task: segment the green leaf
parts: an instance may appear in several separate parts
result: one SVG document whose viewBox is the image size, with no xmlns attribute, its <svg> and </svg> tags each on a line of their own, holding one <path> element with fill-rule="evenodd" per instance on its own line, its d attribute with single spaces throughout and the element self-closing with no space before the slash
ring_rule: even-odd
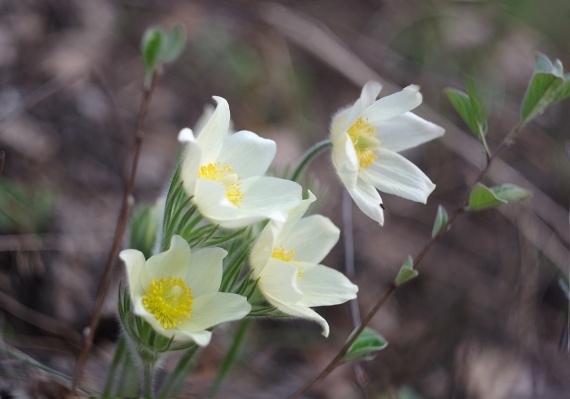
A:
<svg viewBox="0 0 570 399">
<path fill-rule="evenodd" d="M 531 192 L 515 185 L 511 184 L 503 184 L 505 185 L 491 187 L 490 189 L 495 196 L 497 198 L 508 203 L 516 202 L 524 200 L 529 198 L 533 195 Z"/>
<path fill-rule="evenodd" d="M 444 92 L 451 103 L 455 109 L 469 128 L 475 135 L 480 141 L 481 139 L 480 132 L 475 114 L 469 95 L 463 91 L 451 88 L 449 88 L 444 90 Z"/>
<path fill-rule="evenodd" d="M 166 36 L 163 30 L 157 27 L 152 27 L 147 29 L 143 36 L 141 47 L 145 68 L 146 74 L 151 75 L 155 68 L 158 62 L 166 40 Z"/>
<path fill-rule="evenodd" d="M 438 208 L 436 216 L 432 230 L 432 237 L 436 236 L 447 223 L 448 219 L 448 214 L 445 208 L 441 205 L 439 205 Z"/>
<path fill-rule="evenodd" d="M 419 272 L 413 268 L 413 259 L 409 254 L 408 256 L 402 265 L 394 281 L 396 286 L 400 286 L 405 283 L 417 277 Z"/>
<path fill-rule="evenodd" d="M 531 197 L 532 193 L 522 188 L 512 184 L 506 184 L 489 188 L 480 183 L 478 183 L 473 189 L 470 194 L 467 210 L 470 211 L 492 208 L 503 204 L 521 201 Z"/>
<path fill-rule="evenodd" d="M 370 328 L 366 327 L 350 347 L 344 357 L 345 362 L 351 360 L 358 358 L 369 357 L 375 353 L 386 348 L 389 343 L 382 336 Z"/>
<path fill-rule="evenodd" d="M 474 132 L 478 138 L 486 135 L 487 131 L 487 126 L 486 113 L 483 106 L 479 92 L 477 88 L 473 79 L 466 77 L 465 82 L 467 87 L 467 91 L 471 105 L 475 122 L 477 126 L 477 132 Z"/>
<path fill-rule="evenodd" d="M 563 75 L 563 68 L 560 61 L 556 60 L 554 64 L 543 54 L 537 54 L 535 62 L 535 71 L 530 81 L 521 105 L 521 120 L 523 124 L 545 111 L 547 107 L 567 97 L 570 93 L 570 89 L 567 76 Z"/>
<path fill-rule="evenodd" d="M 471 191 L 469 198 L 469 203 L 467 209 L 468 211 L 472 211 L 485 209 L 492 208 L 506 203 L 508 202 L 497 197 L 493 191 L 481 183 L 477 183 Z"/>
<path fill-rule="evenodd" d="M 186 33 L 182 25 L 175 25 L 170 31 L 166 32 L 165 37 L 165 43 L 162 49 L 162 53 L 160 55 L 160 60 L 166 63 L 174 61 L 178 58 L 182 51 L 184 47 L 186 39 Z"/>
</svg>

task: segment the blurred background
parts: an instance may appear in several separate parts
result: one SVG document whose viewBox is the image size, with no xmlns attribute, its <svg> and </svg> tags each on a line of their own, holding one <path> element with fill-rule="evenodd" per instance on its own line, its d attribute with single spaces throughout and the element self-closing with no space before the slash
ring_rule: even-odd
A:
<svg viewBox="0 0 570 399">
<path fill-rule="evenodd" d="M 0 324 L 2 331 L 0 358 L 0 398 L 17 396 L 56 397 L 59 383 L 25 359 L 7 355 L 12 347 L 65 374 L 72 375 L 83 329 L 88 322 L 111 243 L 130 160 L 143 74 L 139 48 L 143 30 L 152 25 L 184 24 L 189 40 L 179 60 L 165 68 L 152 99 L 134 194 L 136 204 L 152 201 L 164 192 L 180 151 L 176 136 L 182 127 L 192 127 L 214 94 L 228 99 L 236 129 L 247 129 L 277 141 L 276 174 L 295 164 L 310 145 L 327 137 L 331 113 L 356 100 L 364 83 L 374 78 L 384 83 L 383 96 L 411 84 L 421 85 L 424 101 L 417 113 L 447 128 L 444 138 L 404 153 L 438 185 L 426 206 L 384 195 L 386 222 L 382 228 L 354 208 L 354 241 L 360 309 L 365 313 L 386 289 L 407 254 L 415 255 L 428 240 L 439 203 L 451 211 L 461 202 L 486 158 L 443 94 L 444 87 L 462 88 L 467 74 L 479 84 L 489 113 L 489 143 L 492 149 L 518 121 L 518 107 L 532 73 L 536 51 L 570 65 L 570 2 L 563 0 L 441 1 L 401 0 L 182 1 L 118 0 L 0 0 L 0 146 L 5 158 L 0 179 Z M 492 168 L 487 184 L 515 183 L 534 192 L 533 200 L 463 217 L 425 259 L 419 278 L 401 288 L 370 324 L 391 343 L 373 359 L 362 363 L 365 384 L 359 384 L 351 365 L 342 366 L 306 396 L 316 398 L 561 398 L 570 396 L 568 329 L 569 216 L 570 180 L 570 101 L 555 106 L 528 126 L 518 140 Z M 252 327 L 235 365 L 217 397 L 228 398 L 285 398 L 323 368 L 353 329 L 348 305 L 319 309 L 331 325 L 331 336 L 324 340 L 316 325 L 297 321 L 261 321 Z M 124 272 L 119 263 L 84 377 L 85 385 L 100 389 L 119 332 L 116 311 L 117 289 Z M 234 325 L 217 329 L 212 343 L 199 358 L 183 397 L 204 397 L 231 340 Z M 313 161 L 308 174 L 319 181 L 318 192 L 324 200 L 321 211 L 341 227 L 342 191 L 327 154 Z M 340 243 L 324 263 L 342 271 L 344 251 Z"/>
</svg>

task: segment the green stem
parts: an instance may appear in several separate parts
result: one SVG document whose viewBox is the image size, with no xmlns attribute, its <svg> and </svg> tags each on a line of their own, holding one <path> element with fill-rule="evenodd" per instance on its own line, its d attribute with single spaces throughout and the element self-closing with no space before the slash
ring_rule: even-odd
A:
<svg viewBox="0 0 570 399">
<path fill-rule="evenodd" d="M 179 360 L 178 364 L 163 383 L 160 390 L 159 389 L 158 397 L 176 397 L 182 388 L 183 387 L 184 379 L 190 372 L 193 366 L 192 360 L 199 348 L 197 345 L 194 345 L 183 354 Z"/>
<path fill-rule="evenodd" d="M 222 364 L 219 369 L 215 379 L 211 388 L 209 392 L 208 397 L 212 397 L 212 398 L 216 396 L 222 383 L 234 362 L 235 362 L 236 356 L 241 345 L 251 324 L 251 319 L 243 319 L 235 335 L 231 346 L 226 355 Z"/>
<path fill-rule="evenodd" d="M 291 176 L 290 180 L 297 182 L 299 179 L 302 173 L 305 168 L 314 157 L 324 150 L 332 146 L 332 142 L 327 139 L 317 143 L 307 150 L 304 155 L 301 161 L 296 168 Z"/>
<path fill-rule="evenodd" d="M 102 394 L 102 398 L 108 398 L 112 393 L 113 386 L 115 381 L 115 377 L 117 374 L 117 370 L 120 364 L 124 361 L 126 348 L 126 343 L 125 338 L 121 335 L 117 343 L 113 359 L 108 371 L 105 385 Z"/>
<path fill-rule="evenodd" d="M 143 398 L 154 398 L 153 386 L 154 368 L 155 363 L 147 361 L 143 361 L 143 377 L 142 381 L 143 389 Z"/>
</svg>

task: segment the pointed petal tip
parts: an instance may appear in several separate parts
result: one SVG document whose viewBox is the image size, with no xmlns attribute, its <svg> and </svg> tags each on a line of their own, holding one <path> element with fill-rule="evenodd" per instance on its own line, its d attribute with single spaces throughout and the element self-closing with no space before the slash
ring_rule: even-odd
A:
<svg viewBox="0 0 570 399">
<path fill-rule="evenodd" d="M 188 128 L 183 128 L 179 133 L 178 137 L 178 141 L 183 142 L 188 142 L 195 141 L 195 138 L 192 129 Z"/>
</svg>

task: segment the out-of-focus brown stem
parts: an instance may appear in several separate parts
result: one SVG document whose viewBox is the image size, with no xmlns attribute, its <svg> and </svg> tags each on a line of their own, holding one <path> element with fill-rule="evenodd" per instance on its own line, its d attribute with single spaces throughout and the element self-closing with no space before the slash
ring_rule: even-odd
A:
<svg viewBox="0 0 570 399">
<path fill-rule="evenodd" d="M 101 279 L 95 304 L 91 317 L 89 325 L 85 330 L 83 340 L 82 348 L 75 367 L 71 391 L 75 393 L 83 372 L 92 345 L 95 332 L 101 316 L 102 309 L 106 295 L 110 286 L 112 275 L 121 245 L 122 238 L 126 229 L 130 209 L 133 203 L 132 194 L 139 159 L 144 135 L 144 126 L 151 98 L 154 90 L 157 74 L 153 73 L 151 81 L 151 84 L 143 89 L 143 94 L 139 110 L 134 140 L 133 157 L 130 172 L 125 187 L 120 212 L 118 218 L 113 242 L 105 268 L 104 273 Z"/>
</svg>

